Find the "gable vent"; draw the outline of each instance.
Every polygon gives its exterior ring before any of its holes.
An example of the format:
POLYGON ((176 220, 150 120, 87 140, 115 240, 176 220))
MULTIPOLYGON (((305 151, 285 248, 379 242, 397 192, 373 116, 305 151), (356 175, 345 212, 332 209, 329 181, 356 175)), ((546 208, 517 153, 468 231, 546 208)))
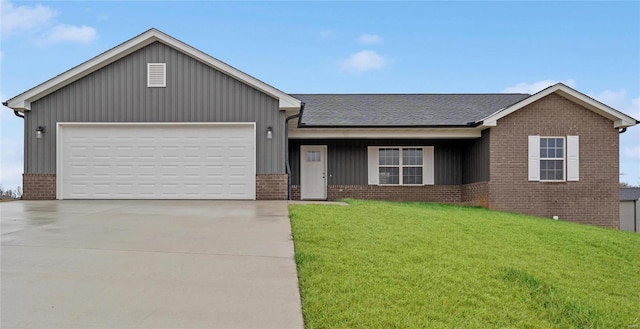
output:
POLYGON ((166 87, 166 63, 147 63, 147 83, 148 87, 166 87))

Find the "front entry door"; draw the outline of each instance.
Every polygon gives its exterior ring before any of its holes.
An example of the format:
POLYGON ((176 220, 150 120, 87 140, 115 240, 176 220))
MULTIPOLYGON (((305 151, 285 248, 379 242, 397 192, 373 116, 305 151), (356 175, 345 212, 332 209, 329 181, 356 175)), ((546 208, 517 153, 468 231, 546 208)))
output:
POLYGON ((327 173, 327 163, 326 158, 327 150, 327 146, 301 146, 301 157, 300 161, 301 165, 300 171, 301 177, 301 200, 327 200, 327 173))

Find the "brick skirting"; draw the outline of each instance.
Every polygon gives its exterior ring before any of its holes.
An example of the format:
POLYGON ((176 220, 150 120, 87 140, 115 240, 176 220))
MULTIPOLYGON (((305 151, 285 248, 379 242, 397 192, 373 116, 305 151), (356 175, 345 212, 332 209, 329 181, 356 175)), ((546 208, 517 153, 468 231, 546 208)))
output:
MULTIPOLYGON (((460 186, 456 185, 436 185, 414 186, 389 186, 367 185, 329 185, 327 188, 327 200, 334 200, 346 198, 394 201, 429 202, 452 203, 459 203, 461 199, 460 186)), ((292 185, 292 191, 291 200, 300 200, 300 189, 299 185, 292 185)))
POLYGON ((489 186, 488 182, 478 182, 476 183, 465 184, 461 186, 461 200, 462 204, 469 205, 480 206, 488 208, 489 204, 489 186))
POLYGON ((287 192, 288 174, 256 174, 256 200, 287 200, 287 192))
POLYGON ((56 174, 48 173, 23 173, 23 189, 22 200, 56 200, 56 174))

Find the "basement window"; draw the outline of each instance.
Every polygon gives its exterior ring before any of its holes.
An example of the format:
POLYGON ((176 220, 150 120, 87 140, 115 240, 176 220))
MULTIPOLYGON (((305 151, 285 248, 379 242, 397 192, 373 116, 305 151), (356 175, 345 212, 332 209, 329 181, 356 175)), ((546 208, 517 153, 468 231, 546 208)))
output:
POLYGON ((147 63, 147 87, 166 87, 166 63, 147 63))

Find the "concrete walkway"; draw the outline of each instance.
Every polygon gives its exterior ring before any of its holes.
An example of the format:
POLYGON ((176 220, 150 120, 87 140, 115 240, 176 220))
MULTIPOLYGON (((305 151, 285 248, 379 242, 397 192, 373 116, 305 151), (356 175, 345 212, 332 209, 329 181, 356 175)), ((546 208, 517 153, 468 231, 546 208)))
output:
POLYGON ((299 292, 286 202, 265 201, 17 201, 0 204, 1 226, 1 287, 1 328, 303 328, 299 292))

